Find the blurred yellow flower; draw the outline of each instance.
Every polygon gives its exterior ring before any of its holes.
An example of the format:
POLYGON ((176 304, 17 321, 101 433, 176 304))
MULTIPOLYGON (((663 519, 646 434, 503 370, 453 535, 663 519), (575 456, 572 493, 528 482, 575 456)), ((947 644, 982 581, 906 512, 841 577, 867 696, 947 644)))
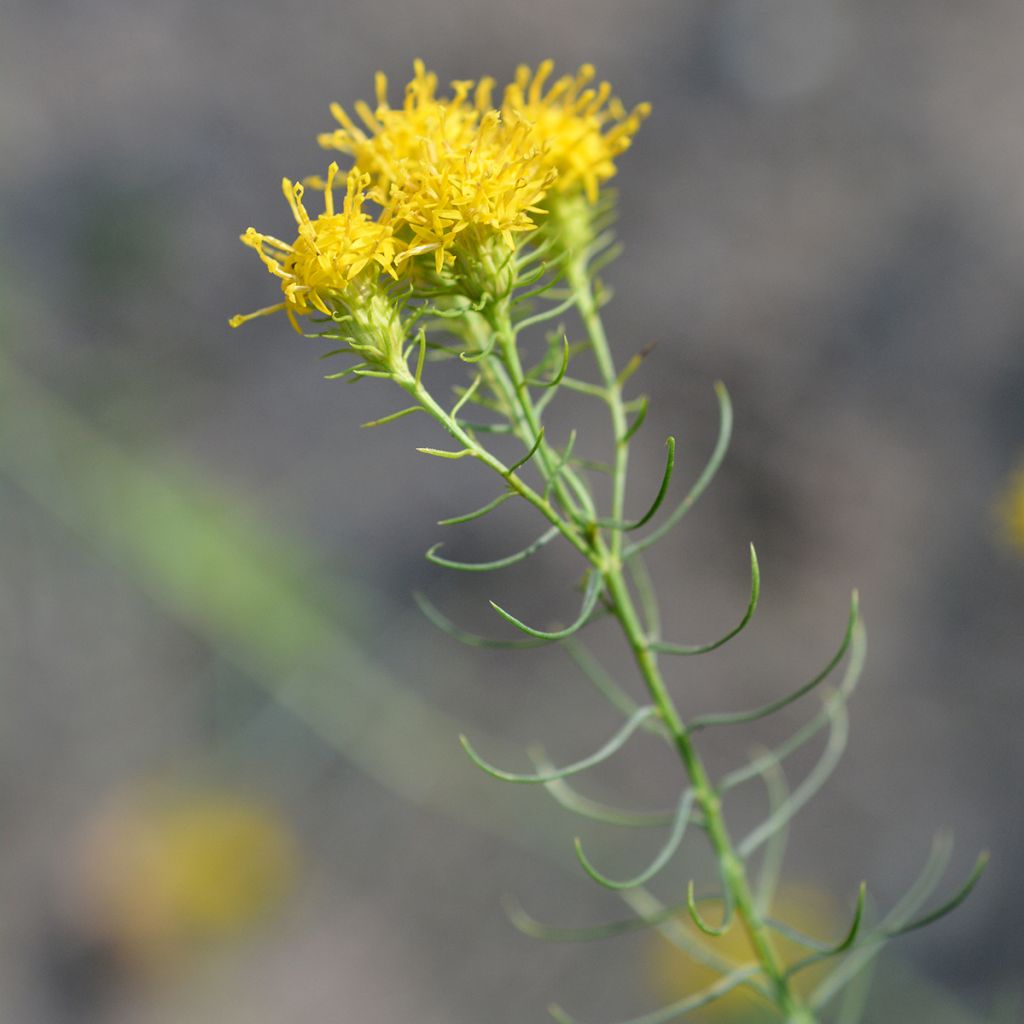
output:
POLYGON ((377 273, 383 270, 395 277, 395 241, 390 223, 376 219, 363 209, 368 177, 354 170, 348 174, 342 211, 335 211, 333 187, 339 166, 332 162, 324 187, 324 212, 313 220, 303 204, 304 185, 283 179, 282 187, 298 227, 298 237, 291 244, 249 228, 241 237, 242 242, 255 250, 270 272, 281 280, 284 302, 247 314, 234 316, 229 322, 233 328, 253 318, 284 310, 297 331, 301 331, 295 317, 317 311, 329 317, 333 311, 332 305, 367 267, 373 266, 377 273))
POLYGON ((1020 553, 1024 555, 1024 466, 1011 474, 996 505, 996 513, 1000 526, 1003 539, 1020 553))
POLYGON ((282 822, 266 806, 231 795, 208 793, 162 795, 145 800, 138 796, 115 805, 92 822, 80 857, 78 887, 79 912, 88 931, 106 936, 129 962, 157 965, 173 960, 195 943, 228 938, 244 932, 280 903, 295 879, 294 841, 282 822))
MULTIPOLYGON (((653 947, 647 962, 650 984, 658 1000, 666 1003, 680 1000, 721 979, 720 975, 692 959, 659 934, 652 938, 653 947)), ((844 924, 831 898, 823 890, 809 886, 789 885, 781 889, 774 903, 774 914, 801 932, 827 941, 840 938, 844 924)), ((692 1014, 693 1021, 744 1024, 777 1019, 764 1003, 743 986, 692 1014)), ((741 924, 736 920, 722 937, 704 935, 684 912, 678 921, 693 941, 736 966, 757 961, 741 924)), ((791 963, 808 954, 805 948, 779 935, 773 935, 773 943, 784 961, 791 963)), ((796 975, 794 986, 797 992, 805 994, 822 975, 821 969, 811 968, 796 975)), ((706 915, 713 926, 718 921, 710 910, 706 915)))
POLYGON ((588 87, 595 75, 594 67, 584 64, 575 75, 566 75, 553 82, 545 93, 544 87, 555 65, 551 60, 541 62, 535 73, 526 65, 518 67, 514 81, 505 91, 502 107, 503 117, 510 123, 518 119, 529 126, 530 134, 542 161, 558 173, 553 188, 562 194, 582 189, 591 203, 596 202, 600 186, 616 174, 615 157, 628 148, 640 124, 650 114, 650 105, 644 102, 628 112, 617 98, 612 97, 610 83, 602 82, 595 88, 588 87))

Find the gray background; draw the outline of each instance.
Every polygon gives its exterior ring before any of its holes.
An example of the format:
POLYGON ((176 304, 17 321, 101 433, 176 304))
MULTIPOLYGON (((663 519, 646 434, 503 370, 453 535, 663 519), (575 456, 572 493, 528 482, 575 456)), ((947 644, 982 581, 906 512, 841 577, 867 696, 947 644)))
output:
MULTIPOLYGON (((765 582, 758 620, 731 650, 669 670, 687 712, 763 701, 813 673, 839 639, 850 586, 859 586, 871 640, 869 671, 852 707, 851 747, 836 777, 796 825, 787 869, 835 892, 841 908, 864 877, 883 908, 907 886, 940 825, 957 832, 951 888, 982 846, 994 852, 989 876, 956 917, 901 943, 914 977, 948 989, 980 1013, 1017 980, 1022 954, 1020 681, 1024 560, 996 542, 991 503, 1024 449, 1024 64, 1024 7, 1016 0, 846 0, 595 1, 202 3, 186 0, 5 0, 0 7, 0 294, 8 384, 0 468, 0 813, 0 982, 5 1018, 27 1021, 539 1021, 554 997, 589 1021, 613 1020, 655 1005, 644 939, 580 949, 539 947, 510 930, 497 901, 508 890, 556 920, 585 923, 621 913, 567 861, 576 824, 551 814, 542 793, 502 795, 452 750, 458 729, 486 731, 515 765, 519 744, 541 738, 556 757, 585 753, 615 720, 558 655, 497 656, 458 649, 418 617, 410 591, 421 588, 463 623, 491 629, 485 598, 565 619, 576 566, 564 552, 461 586, 420 557, 441 534, 434 521, 488 499, 490 482, 462 464, 427 464, 413 446, 439 442, 416 417, 367 435, 357 424, 398 407, 383 387, 324 384, 316 349, 275 318, 230 332, 227 317, 275 301, 273 283, 236 237, 249 223, 276 234, 289 230, 278 182, 326 167, 314 135, 331 126, 327 103, 371 96, 374 69, 389 73, 395 99, 416 55, 447 79, 512 73, 516 64, 554 57, 563 72, 591 60, 628 104, 650 99, 655 111, 620 164, 622 259, 605 274, 616 293, 606 321, 621 359, 655 341, 636 385, 651 394, 653 412, 636 447, 633 508, 655 488, 666 434, 679 436, 683 479, 691 479, 715 436, 714 379, 726 380, 737 411, 734 447, 712 491, 655 561, 671 637, 689 643, 717 634, 745 604, 745 543, 757 543, 765 582), (89 958, 63 907, 79 834, 111 793, 146 781, 195 778, 275 805, 300 845, 303 877, 274 921, 159 983, 89 958), (289 563, 295 590, 338 634, 294 670, 316 699, 281 697, 282 670, 258 645, 273 616, 228 640, 202 600, 202 568, 175 598, 150 558, 191 559, 164 523, 143 523, 94 466, 97 436, 125 451, 153 479, 216 493, 266 540, 252 564, 289 563), (70 452, 57 459, 46 437, 53 407, 69 412, 70 452), (406 691, 451 717, 437 722, 406 691)), ((675 766, 643 745, 603 778, 604 790, 649 806, 671 798, 675 766)), ((531 538, 531 522, 512 514, 447 539, 457 557, 493 557, 531 538)), ((634 870, 645 851, 607 843, 596 830, 590 840, 610 869, 634 870)), ((721 768, 776 734, 769 729, 708 751, 721 768)), ((603 424, 586 409, 558 417, 592 426, 588 451, 602 451, 603 424)), ((874 1020, 916 1019, 919 1009, 876 1008, 874 1020)), ((760 806, 754 793, 735 810, 738 830, 760 806)), ((611 661, 626 666, 611 637, 599 638, 611 661)), ((665 882, 668 895, 688 876, 685 863, 665 882)))

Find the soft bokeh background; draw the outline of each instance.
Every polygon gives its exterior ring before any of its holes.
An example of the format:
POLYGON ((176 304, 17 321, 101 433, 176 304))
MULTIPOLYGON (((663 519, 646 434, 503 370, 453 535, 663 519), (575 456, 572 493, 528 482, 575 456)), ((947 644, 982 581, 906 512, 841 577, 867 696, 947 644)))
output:
MULTIPOLYGON (((510 929, 498 901, 508 891, 556 923, 587 923, 622 913, 569 862, 574 823, 554 814, 542 793, 507 792, 466 765, 453 740, 464 729, 493 757, 523 765, 520 744, 541 738, 555 757, 579 756, 608 734, 614 718, 558 653, 500 657, 456 648, 417 614, 410 593, 419 587, 467 625, 490 627, 485 597, 544 616, 567 615, 572 559, 554 552, 509 575, 462 584, 421 561, 441 519, 491 495, 482 474, 415 455, 425 424, 412 417, 367 436, 356 425, 396 407, 382 387, 324 384, 315 348, 272 319, 230 332, 227 316, 273 302, 274 284, 236 237, 247 225, 287 230, 278 181, 326 167, 313 138, 331 124, 326 104, 368 96, 377 67, 398 87, 420 55, 445 79, 497 75, 551 55, 565 71, 592 60, 626 102, 655 105, 619 176, 625 257, 606 274, 617 293, 606 320, 622 356, 657 343, 638 378, 654 409, 636 453, 636 508, 655 485, 665 433, 676 433, 690 478, 715 437, 714 378, 727 381, 738 413, 734 447, 716 484, 656 562, 673 638, 689 643, 720 633, 746 602, 745 543, 756 541, 764 575, 762 612, 731 650, 671 669, 684 708, 745 707, 813 674, 840 635, 849 587, 860 586, 871 642, 869 670, 852 707, 852 744, 836 777, 795 826, 788 869, 847 908, 862 876, 883 909, 910 883, 938 826, 957 832, 950 892, 983 845, 994 852, 989 875, 956 917, 906 939, 881 973, 872 1020, 980 1020, 1020 982, 1024 817, 1020 814, 1024 559, 996 540, 992 501, 1024 450, 1024 7, 1016 0, 633 0, 431 1, 4 0, 0 7, 0 700, 0 977, 5 1019, 39 1022, 531 1021, 556 997, 585 1020, 613 1020, 655 1006, 678 971, 643 937, 580 949, 537 945, 510 929)), ((606 792, 650 806, 665 801, 675 780, 673 763, 642 745, 602 779, 606 792)), ((530 524, 510 514, 448 538, 459 556, 498 555, 530 537, 530 524)), ((645 854, 592 831, 585 834, 604 865, 634 870, 645 854)), ((708 753, 722 767, 773 735, 769 728, 708 753)), ((706 865, 696 846, 663 887, 667 896, 706 865)), ((755 791, 736 809, 738 828, 760 808, 755 791)))

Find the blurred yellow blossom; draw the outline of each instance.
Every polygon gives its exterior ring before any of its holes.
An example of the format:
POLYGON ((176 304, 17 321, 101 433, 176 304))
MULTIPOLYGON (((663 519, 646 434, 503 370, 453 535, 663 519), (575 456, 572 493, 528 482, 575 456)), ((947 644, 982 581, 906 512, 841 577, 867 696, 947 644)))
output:
POLYGON ((1011 474, 996 504, 996 512, 1003 540, 1024 556, 1024 465, 1011 474))
POLYGON ((295 874, 295 849, 292 836, 281 820, 263 804, 226 793, 182 793, 150 795, 135 794, 112 805, 91 822, 78 856, 76 901, 82 928, 106 938, 128 963, 158 965, 173 961, 194 944, 233 937, 252 927, 259 919, 278 906, 293 883, 295 874))
MULTIPOLYGON (((652 937, 653 947, 647 962, 650 985, 658 998, 667 1002, 679 1000, 714 983, 721 975, 692 959, 661 935, 652 937)), ((780 890, 774 902, 773 914, 801 932, 827 941, 840 937, 845 925, 830 896, 821 889, 807 885, 786 885, 780 890)), ((693 1021, 745 1024, 777 1018, 748 988, 740 987, 693 1014, 693 1021)), ((737 919, 722 937, 712 937, 701 932, 684 912, 679 919, 680 925, 694 942, 734 965, 756 962, 757 958, 741 925, 737 919)), ((784 961, 793 962, 807 955, 807 949, 779 935, 773 935, 773 942, 784 961)), ((821 969, 811 968, 795 976, 794 989, 805 994, 822 975, 821 969)), ((717 919, 709 913, 710 923, 715 924, 717 919)))

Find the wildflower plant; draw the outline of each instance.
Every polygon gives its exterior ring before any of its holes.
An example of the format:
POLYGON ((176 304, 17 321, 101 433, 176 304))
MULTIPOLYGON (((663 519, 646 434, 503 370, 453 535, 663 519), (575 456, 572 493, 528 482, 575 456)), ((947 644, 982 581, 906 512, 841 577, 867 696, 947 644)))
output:
MULTIPOLYGON (((709 643, 685 644, 661 638, 657 597, 643 562, 649 550, 684 518, 711 482, 726 454, 733 424, 727 389, 718 383, 719 434, 707 463, 681 499, 670 500, 676 441, 667 438, 663 479, 641 516, 626 517, 627 475, 631 446, 644 424, 649 402, 628 387, 642 356, 633 355, 619 365, 602 323, 599 272, 615 255, 614 198, 607 185, 650 109, 645 103, 628 110, 589 67, 554 79, 552 62, 521 69, 498 97, 494 80, 457 81, 443 94, 434 75, 417 61, 401 105, 391 106, 385 76, 377 75, 375 106, 331 107, 338 127, 319 136, 320 144, 352 161, 346 175, 332 162, 325 177, 282 183, 298 232, 290 243, 250 229, 241 237, 280 282, 280 303, 231 320, 232 325, 282 310, 296 331, 329 342, 330 354, 354 360, 329 379, 388 381, 405 392, 410 403, 364 426, 382 425, 415 412, 427 412, 450 443, 417 448, 429 458, 479 461, 495 474, 496 495, 482 507, 441 520, 448 527, 480 520, 509 500, 532 506, 544 528, 535 541, 513 554, 476 564, 453 560, 431 548, 425 556, 436 565, 463 572, 490 572, 520 563, 554 540, 576 549, 583 571, 581 607, 568 627, 547 629, 492 601, 494 612, 523 635, 517 640, 497 640, 464 632, 422 597, 421 608, 440 628, 467 644, 504 648, 564 644, 624 722, 591 756, 557 767, 538 754, 532 774, 492 766, 464 736, 461 743, 472 762, 498 781, 542 787, 569 812, 616 828, 664 831, 664 844, 648 866, 631 878, 610 878, 576 840, 578 864, 597 884, 622 895, 635 916, 579 932, 538 923, 514 906, 513 922, 532 935, 552 940, 585 939, 654 927, 717 975, 715 982, 673 1004, 636 1018, 632 1024, 671 1022, 742 987, 779 1019, 799 1024, 822 1020, 838 994, 890 939, 935 921, 964 901, 985 867, 983 854, 961 889, 934 910, 920 911, 944 873, 950 852, 948 839, 938 840, 919 879, 899 903, 872 923, 862 884, 844 934, 823 938, 807 936, 771 915, 789 821, 827 781, 848 738, 846 707, 864 663, 866 639, 855 592, 836 653, 810 680, 760 707, 691 717, 681 709, 663 674, 661 659, 709 654, 743 631, 756 611, 760 593, 759 561, 750 546, 750 599, 736 626, 709 643), (649 814, 608 806, 581 793, 568 780, 615 756, 640 730, 655 734, 674 750, 680 763, 678 800, 667 814, 649 814), (818 701, 806 722, 784 742, 717 777, 710 773, 700 751, 704 734, 764 719, 801 700, 818 701), (600 402, 609 414, 615 446, 607 465, 598 466, 575 455, 576 432, 554 438, 544 426, 550 406, 561 399, 600 402), (672 861, 689 830, 704 833, 719 875, 709 888, 692 881, 674 905, 661 903, 645 886, 672 861), (617 621, 648 698, 638 705, 585 649, 580 634, 600 616, 617 621), (722 803, 734 789, 759 779, 766 785, 770 803, 763 821, 739 839, 728 829, 722 803), (783 763, 822 733, 827 737, 818 762, 792 790, 784 782, 783 763), (458 360, 467 373, 451 397, 437 392, 434 365, 458 360), (572 344, 560 329, 531 345, 530 331, 577 317, 585 340, 572 344), (795 982, 807 968, 835 965, 808 995, 795 982), (609 507, 600 507, 597 473, 608 476, 609 507), (735 957, 735 943, 715 943, 738 928, 744 955, 735 957), (307 195, 321 190, 323 212, 312 214, 307 195), (518 449, 515 458, 500 454, 510 442, 518 449)), ((575 1018, 553 1006, 552 1017, 565 1024, 575 1018)))

